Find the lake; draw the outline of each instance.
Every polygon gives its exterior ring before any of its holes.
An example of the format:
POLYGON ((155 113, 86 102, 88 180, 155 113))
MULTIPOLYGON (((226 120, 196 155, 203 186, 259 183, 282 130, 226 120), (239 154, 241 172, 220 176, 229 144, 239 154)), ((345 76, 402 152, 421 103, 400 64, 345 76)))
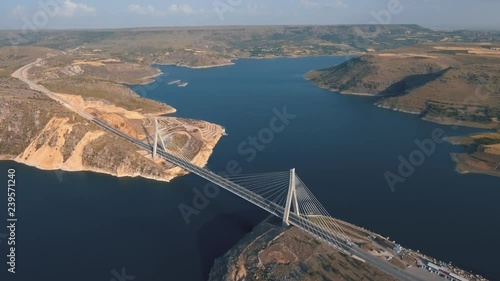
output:
MULTIPOLYGON (((309 57, 260 60, 238 59, 235 65, 208 69, 192 69, 173 66, 159 66, 164 73, 153 85, 132 87, 143 96, 170 104, 178 110, 175 116, 205 120, 225 126, 228 136, 222 137, 207 165, 213 171, 224 171, 229 161, 238 162, 244 174, 283 171, 293 168, 332 215, 389 237, 402 245, 500 281, 497 254, 500 250, 500 203, 500 179, 491 176, 458 174, 449 154, 463 149, 446 143, 436 143, 435 152, 429 155, 403 183, 397 183, 393 193, 384 176, 385 171, 397 172, 400 156, 406 159, 418 148, 414 141, 430 139, 437 128, 450 136, 474 133, 477 129, 446 126, 423 121, 417 116, 379 108, 373 105, 377 98, 342 95, 318 88, 302 77, 307 71, 326 67, 346 60, 340 57, 309 57), (277 110, 294 116, 281 132, 276 132, 269 142, 250 153, 249 137, 256 136, 269 125, 277 110), (175 80, 189 83, 185 88, 167 84, 175 80)), ((214 259, 222 255, 267 215, 256 207, 223 190, 199 214, 191 216, 188 225, 178 209, 180 204, 193 205, 194 189, 203 190, 206 182, 192 174, 168 183, 160 183, 143 179, 118 178, 94 173, 60 173, 43 171, 10 162, 0 162, 0 172, 14 166, 17 170, 17 184, 18 244, 16 280, 112 280, 122 269, 136 280, 206 280, 214 259)), ((2 241, 0 263, 5 265, 4 244, 2 241)), ((2 210, 0 218, 5 222, 6 214, 2 210)))

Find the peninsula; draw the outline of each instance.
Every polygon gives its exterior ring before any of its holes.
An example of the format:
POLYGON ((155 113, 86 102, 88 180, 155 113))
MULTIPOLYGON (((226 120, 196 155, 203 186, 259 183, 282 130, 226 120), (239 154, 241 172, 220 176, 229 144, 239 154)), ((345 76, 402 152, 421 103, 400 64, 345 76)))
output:
MULTIPOLYGON (((394 281, 398 279, 367 263, 355 257, 346 255, 338 251, 331 246, 296 227, 283 228, 279 219, 271 217, 258 225, 223 256, 217 259, 210 273, 209 281, 279 280, 290 280, 313 281, 319 280, 394 281)), ((335 220, 354 243, 358 245, 364 250, 382 260, 388 261, 402 272, 406 271, 421 280, 445 280, 437 274, 445 274, 458 280, 486 281, 482 276, 473 274, 451 265, 406 248, 382 236, 367 230, 342 221, 335 220)))
POLYGON ((161 116, 159 123, 176 128, 180 131, 168 132, 179 145, 194 148, 191 154, 193 163, 204 165, 224 131, 222 127, 208 122, 163 116, 176 111, 172 107, 138 96, 126 84, 145 85, 141 95, 147 94, 147 88, 160 73, 154 64, 175 65, 193 68, 204 68, 231 65, 237 58, 266 58, 323 55, 363 55, 367 48, 405 46, 409 41, 395 40, 404 34, 412 36, 413 40, 437 40, 449 35, 413 25, 384 25, 384 30, 366 42, 366 46, 361 47, 356 45, 360 35, 370 31, 370 27, 365 25, 343 26, 256 26, 139 28, 110 30, 87 30, 61 31, 41 30, 34 33, 22 31, 0 31, 0 99, 5 109, 0 114, 0 129, 4 132, 0 139, 0 158, 13 160, 48 170, 60 169, 70 171, 94 171, 119 176, 139 176, 160 180, 167 180, 184 173, 180 169, 153 159, 145 152, 118 138, 110 135, 85 120, 80 113, 90 114, 139 139, 150 141, 152 119, 161 116), (45 93, 34 90, 20 80, 21 78, 45 89, 45 93), (33 65, 12 76, 19 69, 36 61, 33 65))
POLYGON ((466 153, 454 154, 453 158, 457 164, 457 170, 461 172, 474 172, 500 176, 500 45, 492 43, 433 43, 368 53, 362 56, 353 58, 344 63, 325 69, 309 72, 305 77, 319 86, 342 94, 366 95, 380 97, 376 104, 377 106, 418 115, 426 120, 447 125, 469 126, 494 130, 487 133, 461 138, 452 138, 453 143, 467 146, 466 153))
POLYGON ((205 166, 214 148, 224 131, 221 126, 203 121, 172 117, 167 116, 176 110, 165 104, 140 97, 123 83, 142 84, 151 82, 154 77, 160 74, 159 70, 138 64, 122 62, 118 59, 106 56, 95 56, 91 58, 46 48, 34 47, 21 47, 11 48, 5 47, 0 50, 0 57, 9 63, 9 68, 3 68, 1 82, 2 88, 0 98, 4 106, 0 116, 0 128, 5 132, 0 139, 0 154, 2 160, 12 160, 46 170, 81 171, 90 171, 109 174, 120 177, 134 177, 138 176, 163 181, 168 181, 187 172, 161 159, 153 159, 151 153, 139 149, 132 144, 103 130, 83 117, 87 115, 94 116, 125 133, 145 142, 151 142, 154 131, 154 119, 158 119, 164 135, 172 140, 166 145, 169 152, 188 154, 193 164, 205 166), (6 76, 9 72, 13 72, 12 77, 6 76))

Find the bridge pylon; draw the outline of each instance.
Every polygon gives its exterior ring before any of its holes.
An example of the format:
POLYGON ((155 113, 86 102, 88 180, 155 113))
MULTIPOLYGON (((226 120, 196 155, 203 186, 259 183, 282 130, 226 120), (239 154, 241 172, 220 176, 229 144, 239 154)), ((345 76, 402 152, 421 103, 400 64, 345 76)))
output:
POLYGON ((282 224, 284 225, 282 226, 288 226, 290 225, 289 221, 289 217, 292 205, 292 201, 293 202, 293 206, 294 212, 298 215, 300 215, 299 207, 297 198, 296 189, 296 183, 295 170, 294 168, 290 170, 290 176, 288 193, 285 206, 282 224))
POLYGON ((155 127, 154 138, 153 155, 152 154, 153 159, 156 159, 157 156, 158 140, 159 139, 161 143, 162 147, 165 152, 167 152, 167 150, 163 139, 160 132, 158 124, 158 119, 156 118, 154 118, 155 127))
POLYGON ((155 129, 154 138, 153 155, 152 154, 153 159, 156 159, 157 155, 158 137, 159 132, 158 131, 158 122, 157 118, 154 118, 155 129))

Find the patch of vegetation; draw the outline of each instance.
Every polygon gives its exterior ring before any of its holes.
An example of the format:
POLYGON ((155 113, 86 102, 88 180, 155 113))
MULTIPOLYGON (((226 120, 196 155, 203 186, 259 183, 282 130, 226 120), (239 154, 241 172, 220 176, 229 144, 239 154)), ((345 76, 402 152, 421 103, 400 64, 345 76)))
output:
POLYGON ((500 144, 500 139, 494 138, 489 138, 485 137, 483 138, 475 139, 475 141, 477 144, 484 145, 491 145, 500 144))
POLYGON ((72 129, 71 132, 67 132, 64 136, 65 142, 61 150, 61 153, 63 157, 63 162, 67 161, 68 159, 72 154, 76 146, 86 134, 89 128, 90 127, 83 124, 75 124, 72 129))
POLYGON ((131 111, 135 111, 139 110, 142 113, 161 113, 170 112, 174 109, 167 105, 153 100, 142 98, 125 86, 113 82, 77 77, 73 77, 68 79, 55 79, 46 81, 42 83, 48 89, 55 92, 82 96, 85 99, 94 99, 101 100, 106 102, 131 111))

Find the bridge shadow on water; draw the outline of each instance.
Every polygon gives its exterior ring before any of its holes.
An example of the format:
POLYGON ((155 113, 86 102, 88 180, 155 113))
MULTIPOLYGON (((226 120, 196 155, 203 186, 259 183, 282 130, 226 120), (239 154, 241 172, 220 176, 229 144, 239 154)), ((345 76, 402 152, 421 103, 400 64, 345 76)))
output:
POLYGON ((203 270, 202 280, 208 280, 210 271, 214 264, 215 259, 221 257, 241 240, 246 235, 251 232, 254 227, 260 222, 254 219, 250 219, 251 217, 266 218, 264 211, 257 210, 255 211, 251 211, 235 213, 224 213, 219 215, 212 220, 203 225, 198 232, 197 244, 198 250, 202 258, 203 270), (259 212, 259 215, 256 216, 255 212, 259 212), (213 239, 217 236, 217 240, 213 239))

